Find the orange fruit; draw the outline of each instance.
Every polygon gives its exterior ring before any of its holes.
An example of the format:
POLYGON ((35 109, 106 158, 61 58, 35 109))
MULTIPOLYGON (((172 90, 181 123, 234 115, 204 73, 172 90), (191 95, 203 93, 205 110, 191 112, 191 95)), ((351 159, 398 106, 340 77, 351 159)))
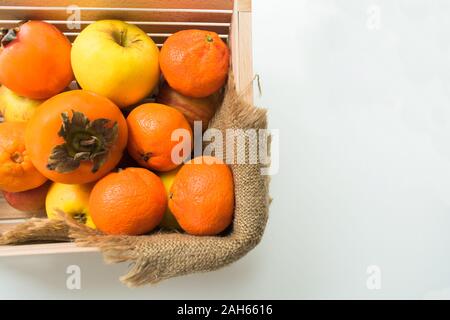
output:
POLYGON ((181 112, 171 107, 162 104, 152 103, 146 103, 135 108, 127 117, 128 133, 128 150, 130 154, 141 166, 158 171, 169 171, 175 168, 185 159, 189 156, 192 149, 192 131, 190 125, 181 112), (172 133, 178 129, 183 129, 187 139, 181 137, 179 141, 172 141, 172 133), (177 145, 186 147, 185 149, 181 148, 177 154, 181 158, 178 163, 172 159, 172 152, 177 145))
POLYGON ((21 122, 0 123, 0 189, 7 192, 20 192, 36 188, 40 186, 46 182, 47 178, 42 175, 32 164, 27 150, 25 147, 25 132, 26 124, 21 122))
POLYGON ((228 166, 216 158, 203 156, 192 159, 182 166, 176 176, 171 188, 168 205, 182 229, 190 234, 197 235, 215 235, 225 230, 231 223, 234 210, 234 185, 232 173, 228 166))
POLYGON ((107 234, 118 235, 139 235, 147 233, 156 227, 162 219, 167 205, 167 200, 165 190, 161 179, 153 173, 146 169, 142 168, 128 168, 115 173, 110 173, 96 183, 91 193, 89 200, 89 211, 94 223, 98 229, 107 234))
POLYGON ((228 73, 230 53, 228 47, 219 37, 215 32, 200 30, 184 30, 175 33, 169 37, 164 43, 160 53, 160 67, 163 74, 169 85, 177 91, 187 96, 198 98, 209 96, 218 90, 224 85, 228 73))

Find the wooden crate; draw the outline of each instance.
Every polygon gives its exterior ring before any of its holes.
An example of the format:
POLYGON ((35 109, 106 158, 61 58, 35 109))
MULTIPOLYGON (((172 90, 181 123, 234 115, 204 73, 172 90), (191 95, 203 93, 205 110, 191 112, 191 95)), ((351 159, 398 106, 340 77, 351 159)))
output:
MULTIPOLYGON (((167 37, 176 31, 195 28, 215 31, 228 42, 232 53, 232 66, 238 91, 247 89, 242 96, 249 102, 253 102, 252 89, 248 87, 253 78, 251 36, 251 0, 48 0, 44 1, 36 0, 0 0, 0 27, 13 27, 25 20, 43 20, 55 25, 72 40, 76 37, 79 31, 70 28, 67 24, 67 19, 73 12, 69 6, 77 5, 80 12, 80 19, 71 22, 78 23, 82 29, 91 22, 102 19, 120 19, 137 25, 149 34, 160 48, 167 37)), ((96 248, 83 248, 77 247, 72 243, 53 243, 13 246, 0 246, 0 256, 9 256, 43 254, 67 253, 96 251, 96 248)), ((0 195, 0 233, 6 231, 15 225, 31 217, 29 214, 18 211, 10 207, 0 195)))

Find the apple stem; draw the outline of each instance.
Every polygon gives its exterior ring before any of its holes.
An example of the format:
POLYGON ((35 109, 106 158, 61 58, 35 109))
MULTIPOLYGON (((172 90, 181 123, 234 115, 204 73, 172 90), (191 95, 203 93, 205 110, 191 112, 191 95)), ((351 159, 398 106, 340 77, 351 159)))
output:
POLYGON ((86 224, 87 220, 86 214, 82 213, 76 213, 73 215, 73 219, 78 222, 82 224, 86 224))
POLYGON ((121 46, 123 46, 123 36, 124 32, 122 31, 120 31, 119 44, 121 46))
POLYGON ((123 47, 125 47, 126 31, 127 30, 121 30, 120 32, 119 41, 119 45, 123 47))

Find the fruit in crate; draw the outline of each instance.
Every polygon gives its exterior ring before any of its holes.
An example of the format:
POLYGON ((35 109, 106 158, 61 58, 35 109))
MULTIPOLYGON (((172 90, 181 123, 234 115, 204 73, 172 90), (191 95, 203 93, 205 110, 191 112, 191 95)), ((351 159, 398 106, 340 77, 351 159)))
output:
POLYGON ((181 112, 174 108, 162 104, 154 103, 147 103, 137 107, 131 112, 127 118, 127 122, 129 131, 128 146, 129 153, 141 166, 158 171, 169 171, 175 168, 185 159, 190 155, 192 148, 192 131, 189 124, 181 112), (173 157, 176 156, 180 161, 177 163, 173 157), (179 138, 177 134, 180 134, 179 138))
POLYGON ((160 55, 160 66, 164 77, 171 87, 184 95, 197 98, 206 97, 219 90, 224 84, 226 80, 228 72, 230 55, 228 47, 219 37, 215 32, 200 30, 184 30, 173 34, 164 42, 160 55))
POLYGON ((59 94, 47 100, 37 109, 35 114, 28 123, 26 134, 26 144, 29 157, 35 166, 43 175, 56 182, 71 184, 83 184, 97 180, 105 175, 117 165, 126 146, 128 136, 126 121, 118 107, 108 99, 97 94, 82 90, 74 90, 59 94))
POLYGON ((1 31, 0 68, 0 83, 1 83, 19 95, 34 99, 46 99, 64 90, 70 83, 73 79, 73 75, 70 60, 71 43, 55 26, 41 21, 29 21, 16 28, 1 31))
POLYGON ((19 192, 9 192, 3 191, 3 196, 10 206, 20 211, 28 212, 33 213, 39 213, 45 209, 45 201, 48 190, 50 186, 50 182, 49 181, 36 188, 25 191, 19 192))
MULTIPOLYGON (((160 226, 168 229, 180 229, 180 227, 169 207, 167 207, 162 220, 160 224, 160 226)), ((160 173, 159 176, 162 180, 166 193, 168 199, 170 194, 170 189, 172 185, 176 175, 179 169, 178 168, 168 172, 160 173)))
POLYGON ((36 109, 44 100, 36 100, 20 96, 16 94, 5 86, 0 86, 0 110, 5 122, 25 122, 29 120, 34 113, 36 109))
POLYGON ((19 122, 6 122, 0 124, 0 190, 8 192, 20 192, 36 188, 44 184, 47 178, 40 173, 33 165, 30 159, 29 152, 25 144, 25 136, 26 124, 19 122))
POLYGON ((110 99, 120 107, 125 107, 136 103, 150 94, 159 81, 159 50, 153 41, 146 33, 136 26, 117 20, 104 20, 95 22, 87 27, 78 35, 73 44, 72 53, 72 65, 76 79, 82 88, 102 95, 110 99))
POLYGON ((91 193, 89 201, 89 208, 94 222, 99 230, 107 234, 126 235, 138 235, 147 233, 154 229, 160 222, 163 217, 167 204, 166 195, 163 184, 160 178, 149 170, 142 168, 128 168, 115 173, 111 173, 96 183, 91 193))
POLYGON ((205 98, 194 98, 183 95, 173 89, 166 83, 164 83, 156 97, 156 102, 173 107, 183 113, 183 114, 190 124, 193 129, 194 127, 194 121, 201 121, 203 131, 207 129, 209 121, 213 116, 221 101, 221 95, 217 92, 205 98))
POLYGON ((226 229, 231 223, 234 210, 234 185, 232 173, 229 167, 218 159, 213 157, 204 156, 192 159, 182 166, 176 176, 170 191, 168 206, 183 230, 190 234, 203 236, 208 235, 215 235, 220 233, 226 229))
POLYGON ((94 185, 93 183, 87 184, 71 184, 53 183, 48 192, 46 199, 46 211, 49 219, 61 219, 65 214, 78 222, 92 228, 96 228, 89 211, 88 205, 90 193, 94 185))
POLYGON ((116 169, 123 169, 129 167, 139 167, 139 164, 130 156, 128 152, 124 152, 122 157, 118 164, 117 163, 116 169))

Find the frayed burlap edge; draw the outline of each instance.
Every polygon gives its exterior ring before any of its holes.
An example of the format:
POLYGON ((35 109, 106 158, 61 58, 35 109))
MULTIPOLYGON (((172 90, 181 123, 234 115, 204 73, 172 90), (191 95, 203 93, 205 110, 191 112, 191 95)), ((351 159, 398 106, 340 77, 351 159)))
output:
MULTIPOLYGON (((269 202, 269 178, 261 174, 261 163, 254 164, 231 164, 235 185, 235 215, 232 228, 226 235, 211 237, 200 237, 179 233, 169 233, 159 232, 143 236, 115 236, 105 235, 96 230, 92 230, 69 219, 54 220, 40 219, 32 219, 3 234, 0 238, 0 244, 21 244, 33 242, 74 240, 78 246, 99 247, 107 263, 130 262, 131 266, 127 274, 119 279, 130 287, 156 283, 162 280, 186 274, 216 270, 237 260, 254 248, 260 241, 267 223, 269 202)), ((237 128, 242 129, 267 129, 266 110, 254 107, 241 99, 237 93, 230 77, 223 103, 212 120, 209 127, 218 129, 223 132, 227 129, 237 128)))

